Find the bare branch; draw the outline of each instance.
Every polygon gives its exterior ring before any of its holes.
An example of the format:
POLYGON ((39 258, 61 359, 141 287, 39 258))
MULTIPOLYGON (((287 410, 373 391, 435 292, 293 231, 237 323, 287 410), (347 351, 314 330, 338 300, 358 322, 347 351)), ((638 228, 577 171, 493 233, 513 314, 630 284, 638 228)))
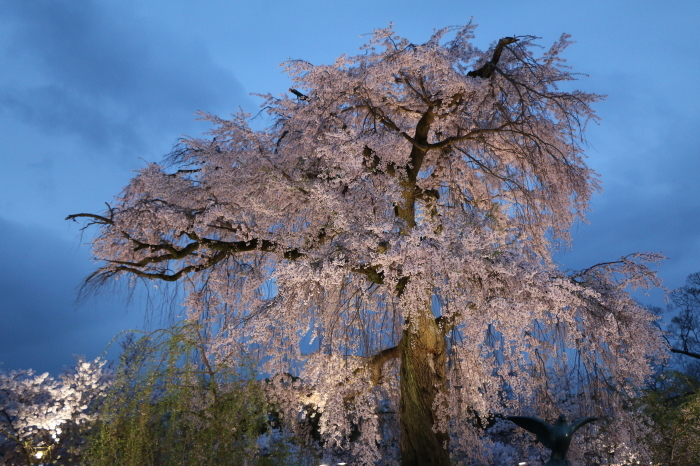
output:
POLYGON ((88 225, 98 224, 109 225, 113 224, 112 220, 102 216, 94 214, 82 213, 78 214, 73 214, 66 217, 65 220, 72 220, 77 222, 77 218, 90 218, 96 220, 93 222, 89 222, 88 225))
POLYGON ((370 379, 373 385, 378 385, 381 383, 383 366, 389 360, 399 358, 399 346, 394 346, 380 351, 367 359, 365 365, 355 370, 353 375, 358 375, 363 372, 368 370, 371 372, 370 379))
POLYGON ((293 93, 295 95, 301 100, 305 101, 309 100, 309 97, 296 89, 292 88, 290 88, 289 91, 293 93))
POLYGON ((518 41, 519 39, 512 37, 505 37, 500 39, 495 49, 491 60, 478 69, 469 72, 466 76, 473 77, 478 77, 483 79, 487 79, 491 77, 500 59, 504 47, 518 41))
POLYGON ((670 348, 670 351, 673 353, 684 355, 697 359, 700 359, 700 354, 695 352, 687 351, 682 350, 674 348, 670 348))
POLYGON ((368 359, 368 365, 371 371, 371 379, 373 384, 376 385, 381 382, 383 365, 389 360, 398 358, 399 356, 398 346, 394 346, 383 350, 368 359))

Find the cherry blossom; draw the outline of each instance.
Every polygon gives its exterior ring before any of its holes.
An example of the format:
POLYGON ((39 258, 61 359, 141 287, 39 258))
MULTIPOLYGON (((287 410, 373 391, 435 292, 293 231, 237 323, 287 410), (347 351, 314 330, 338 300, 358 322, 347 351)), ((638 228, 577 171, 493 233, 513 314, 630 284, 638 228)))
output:
POLYGON ((75 367, 61 375, 56 379, 45 373, 37 375, 33 370, 19 370, 8 372, 0 372, 0 438, 6 446, 17 448, 26 461, 32 458, 50 461, 53 453, 60 444, 68 427, 93 420, 95 416, 95 404, 105 396, 111 380, 111 372, 106 366, 106 361, 99 358, 93 361, 87 361, 78 357, 75 367))
MULTIPOLYGON (((358 56, 342 56, 327 66, 294 59, 284 64, 293 84, 288 95, 263 95, 262 113, 271 123, 263 130, 251 128, 251 116, 239 112, 228 119, 202 114, 214 127, 206 138, 186 138, 165 164, 150 164, 139 172, 105 213, 70 215, 100 227, 92 252, 101 266, 86 282, 94 286, 122 277, 184 283, 189 318, 207 324, 218 335, 211 356, 225 358, 260 351, 260 371, 273 375, 293 373, 313 396, 307 400, 287 394, 289 404, 312 403, 321 414, 320 434, 327 451, 346 452, 359 464, 375 464, 384 454, 381 439, 398 428, 402 465, 448 465, 451 457, 489 463, 482 422, 501 412, 554 418, 557 414, 619 417, 625 399, 651 374, 651 360, 665 351, 653 322, 656 317, 630 297, 629 289, 659 285, 650 265, 662 259, 658 254, 635 254, 578 272, 562 272, 551 256, 559 245, 569 242, 568 228, 585 213, 600 180, 585 163, 583 148, 585 126, 596 118, 591 106, 601 97, 580 91, 567 91, 575 77, 560 55, 570 43, 566 35, 538 56, 534 37, 504 37, 483 52, 471 44, 473 25, 438 30, 420 46, 396 35, 391 27, 377 30, 358 56)), ((607 435, 625 437, 630 429, 613 422, 607 435)))

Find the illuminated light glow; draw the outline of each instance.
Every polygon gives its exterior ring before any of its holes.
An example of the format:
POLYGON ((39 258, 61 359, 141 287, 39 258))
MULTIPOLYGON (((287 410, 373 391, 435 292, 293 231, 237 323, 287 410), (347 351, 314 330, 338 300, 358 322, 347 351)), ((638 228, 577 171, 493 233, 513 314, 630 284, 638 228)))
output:
POLYGON ((61 427, 66 423, 80 423, 94 419, 95 414, 88 411, 89 405, 104 395, 111 382, 111 372, 105 368, 106 361, 99 358, 89 363, 79 358, 76 366, 56 379, 46 373, 36 376, 33 370, 19 370, 6 373, 0 370, 0 390, 3 394, 4 409, 11 417, 10 426, 20 441, 34 443, 38 436, 44 441, 47 434, 54 441, 42 446, 43 450, 37 451, 32 455, 41 460, 46 454, 46 448, 50 449, 61 442, 61 435, 65 429, 61 427))

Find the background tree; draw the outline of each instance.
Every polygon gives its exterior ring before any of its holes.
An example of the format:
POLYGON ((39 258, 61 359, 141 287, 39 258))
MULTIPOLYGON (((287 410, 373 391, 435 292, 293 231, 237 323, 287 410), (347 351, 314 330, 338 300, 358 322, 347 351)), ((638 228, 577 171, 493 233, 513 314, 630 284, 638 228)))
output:
POLYGON ((473 26, 440 29, 422 46, 396 36, 391 28, 377 30, 360 56, 340 56, 333 64, 316 66, 298 59, 285 64, 293 83, 290 96, 263 95, 269 127, 254 131, 241 112, 228 120, 204 114, 215 126, 209 139, 187 139, 164 166, 152 164, 142 170, 105 214, 73 214, 101 227, 92 252, 104 265, 86 280, 96 285, 121 276, 186 283, 188 318, 212 326, 220 337, 211 357, 234 357, 240 351, 257 348, 265 354, 260 370, 269 374, 294 373, 315 389, 324 444, 350 451, 357 462, 368 464, 379 461, 377 404, 393 402, 400 419, 402 465, 449 465, 449 453, 478 457, 478 419, 500 410, 549 417, 558 415, 557 394, 550 391, 552 380, 579 376, 570 386, 586 415, 610 414, 622 401, 608 393, 627 393, 649 374, 648 357, 661 351, 652 315, 629 298, 625 287, 655 285, 654 275, 641 261, 660 259, 654 255, 635 255, 567 275, 555 267, 550 256, 576 218, 582 217, 598 181, 582 159, 583 129, 594 116, 590 106, 598 96, 556 87, 574 79, 559 56, 568 44, 566 35, 538 58, 533 54, 533 37, 503 38, 485 53, 471 45, 473 26), (354 428, 360 429, 353 443, 346 442, 354 428))
POLYGON ((688 276, 684 286, 668 294, 669 300, 667 312, 676 314, 671 320, 669 332, 671 351, 677 354, 686 356, 695 360, 700 360, 700 271, 688 276))
MULTIPOLYGON (((647 435, 647 442, 652 448, 654 461, 659 464, 678 465, 692 465, 700 463, 700 449, 698 441, 700 435, 700 372, 700 273, 695 273, 688 276, 685 285, 668 293, 668 304, 666 312, 673 315, 668 330, 665 335, 672 353, 679 355, 654 380, 639 402, 651 422, 651 435, 647 435)), ((654 312, 660 314, 664 310, 654 307, 654 312)))
POLYGON ((644 439, 651 448, 653 463, 673 466, 700 464, 700 444, 698 440, 700 436, 700 398, 698 390, 700 386, 700 379, 678 371, 667 370, 655 378, 654 382, 639 399, 635 405, 641 407, 642 411, 646 416, 645 421, 650 428, 644 439))

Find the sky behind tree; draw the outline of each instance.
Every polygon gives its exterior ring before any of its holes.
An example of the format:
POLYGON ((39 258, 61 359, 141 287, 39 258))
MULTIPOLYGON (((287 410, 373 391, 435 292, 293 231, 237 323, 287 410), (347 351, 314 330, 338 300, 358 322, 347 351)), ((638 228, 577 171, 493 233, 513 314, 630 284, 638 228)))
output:
MULTIPOLYGON (((95 358, 122 329, 142 327, 147 298, 138 293, 129 304, 123 294, 103 293, 78 304, 75 297, 81 280, 97 267, 89 261, 88 236, 80 236, 79 225, 63 220, 69 213, 101 212, 145 163, 160 160, 183 135, 199 135, 209 128, 193 115, 199 110, 225 116, 241 108, 255 115, 261 100, 250 93, 285 93, 291 84, 279 66, 284 60, 302 58, 315 64, 328 63, 343 53, 356 54, 373 29, 393 23, 397 33, 421 44, 436 28, 473 21, 478 24, 475 42, 482 49, 506 35, 537 35, 545 48, 567 32, 576 43, 564 54, 574 71, 585 73, 572 87, 609 96, 595 107, 602 121, 588 129, 588 162, 601 176, 604 191, 594 197, 588 223, 574 226, 572 249, 557 256, 563 268, 581 268, 637 251, 663 252, 669 258, 658 269, 668 288, 681 287, 686 275, 700 270, 700 139, 699 34, 700 5, 676 0, 664 3, 614 0, 581 2, 447 1, 431 5, 413 0, 378 2, 283 1, 233 2, 64 0, 10 0, 0 3, 0 156, 3 168, 0 189, 0 319, 3 336, 0 340, 0 369, 32 368, 55 372, 72 363, 72 353, 95 358)), ((639 299, 663 306, 662 292, 639 299)))

